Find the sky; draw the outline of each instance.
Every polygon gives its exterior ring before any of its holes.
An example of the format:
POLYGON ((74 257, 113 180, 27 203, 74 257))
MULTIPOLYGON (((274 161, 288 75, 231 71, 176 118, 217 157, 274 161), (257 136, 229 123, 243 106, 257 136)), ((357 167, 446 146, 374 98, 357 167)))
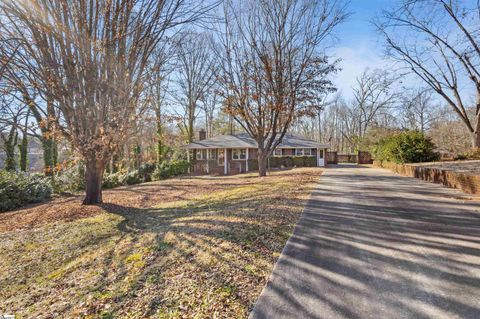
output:
POLYGON ((385 67, 388 63, 383 58, 383 48, 379 36, 371 22, 374 17, 380 13, 382 9, 386 9, 392 4, 392 0, 351 0, 349 7, 349 11, 351 15, 344 24, 339 25, 336 34, 338 38, 338 43, 329 53, 342 60, 340 64, 342 70, 334 77, 334 82, 339 90, 345 97, 350 98, 352 95, 351 87, 355 84, 355 78, 360 75, 367 68, 373 69, 385 67))

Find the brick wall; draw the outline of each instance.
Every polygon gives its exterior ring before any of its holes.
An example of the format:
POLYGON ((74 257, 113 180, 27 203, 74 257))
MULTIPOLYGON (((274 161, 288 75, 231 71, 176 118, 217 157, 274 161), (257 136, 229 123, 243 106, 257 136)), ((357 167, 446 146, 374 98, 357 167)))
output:
POLYGON ((457 188, 467 193, 474 194, 480 194, 480 175, 456 172, 443 169, 412 164, 400 164, 385 162, 374 161, 374 167, 381 167, 390 169, 399 174, 406 176, 418 178, 427 181, 435 183, 439 183, 452 188, 457 188))

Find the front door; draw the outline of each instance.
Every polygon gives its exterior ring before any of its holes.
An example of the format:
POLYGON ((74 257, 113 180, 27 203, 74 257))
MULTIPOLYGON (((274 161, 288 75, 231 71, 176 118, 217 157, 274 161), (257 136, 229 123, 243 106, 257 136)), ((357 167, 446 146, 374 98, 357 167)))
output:
POLYGON ((319 149, 318 160, 318 166, 321 167, 325 166, 325 158, 324 149, 319 149))

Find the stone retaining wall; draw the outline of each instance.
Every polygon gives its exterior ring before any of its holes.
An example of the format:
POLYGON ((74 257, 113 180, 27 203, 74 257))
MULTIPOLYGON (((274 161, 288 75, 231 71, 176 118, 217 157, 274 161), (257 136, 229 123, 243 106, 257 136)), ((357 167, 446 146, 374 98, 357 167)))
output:
POLYGON ((457 188, 467 193, 474 194, 480 194, 480 175, 456 172, 454 171, 431 167, 420 164, 399 164, 388 162, 384 162, 374 161, 374 166, 390 169, 395 172, 404 176, 415 177, 427 181, 435 183, 439 183, 449 187, 457 188))

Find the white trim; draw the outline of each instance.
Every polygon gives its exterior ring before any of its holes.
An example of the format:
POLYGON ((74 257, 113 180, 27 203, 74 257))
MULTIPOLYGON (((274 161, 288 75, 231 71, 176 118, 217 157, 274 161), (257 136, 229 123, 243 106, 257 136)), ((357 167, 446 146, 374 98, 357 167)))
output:
POLYGON ((227 166, 228 159, 228 155, 226 147, 224 150, 224 175, 228 175, 228 168, 227 170, 228 164, 227 166))
POLYGON ((208 174, 210 173, 209 164, 209 154, 210 152, 207 148, 206 155, 206 173, 208 174))
POLYGON ((245 161, 247 156, 246 157, 246 153, 248 149, 247 147, 247 149, 243 148, 235 148, 233 149, 232 150, 232 155, 231 157, 232 161, 245 161), (240 155, 241 157, 241 151, 244 150, 245 150, 245 158, 242 159, 242 158, 235 159, 233 156, 234 155, 234 151, 236 151, 236 150, 240 151, 239 157, 240 155))

